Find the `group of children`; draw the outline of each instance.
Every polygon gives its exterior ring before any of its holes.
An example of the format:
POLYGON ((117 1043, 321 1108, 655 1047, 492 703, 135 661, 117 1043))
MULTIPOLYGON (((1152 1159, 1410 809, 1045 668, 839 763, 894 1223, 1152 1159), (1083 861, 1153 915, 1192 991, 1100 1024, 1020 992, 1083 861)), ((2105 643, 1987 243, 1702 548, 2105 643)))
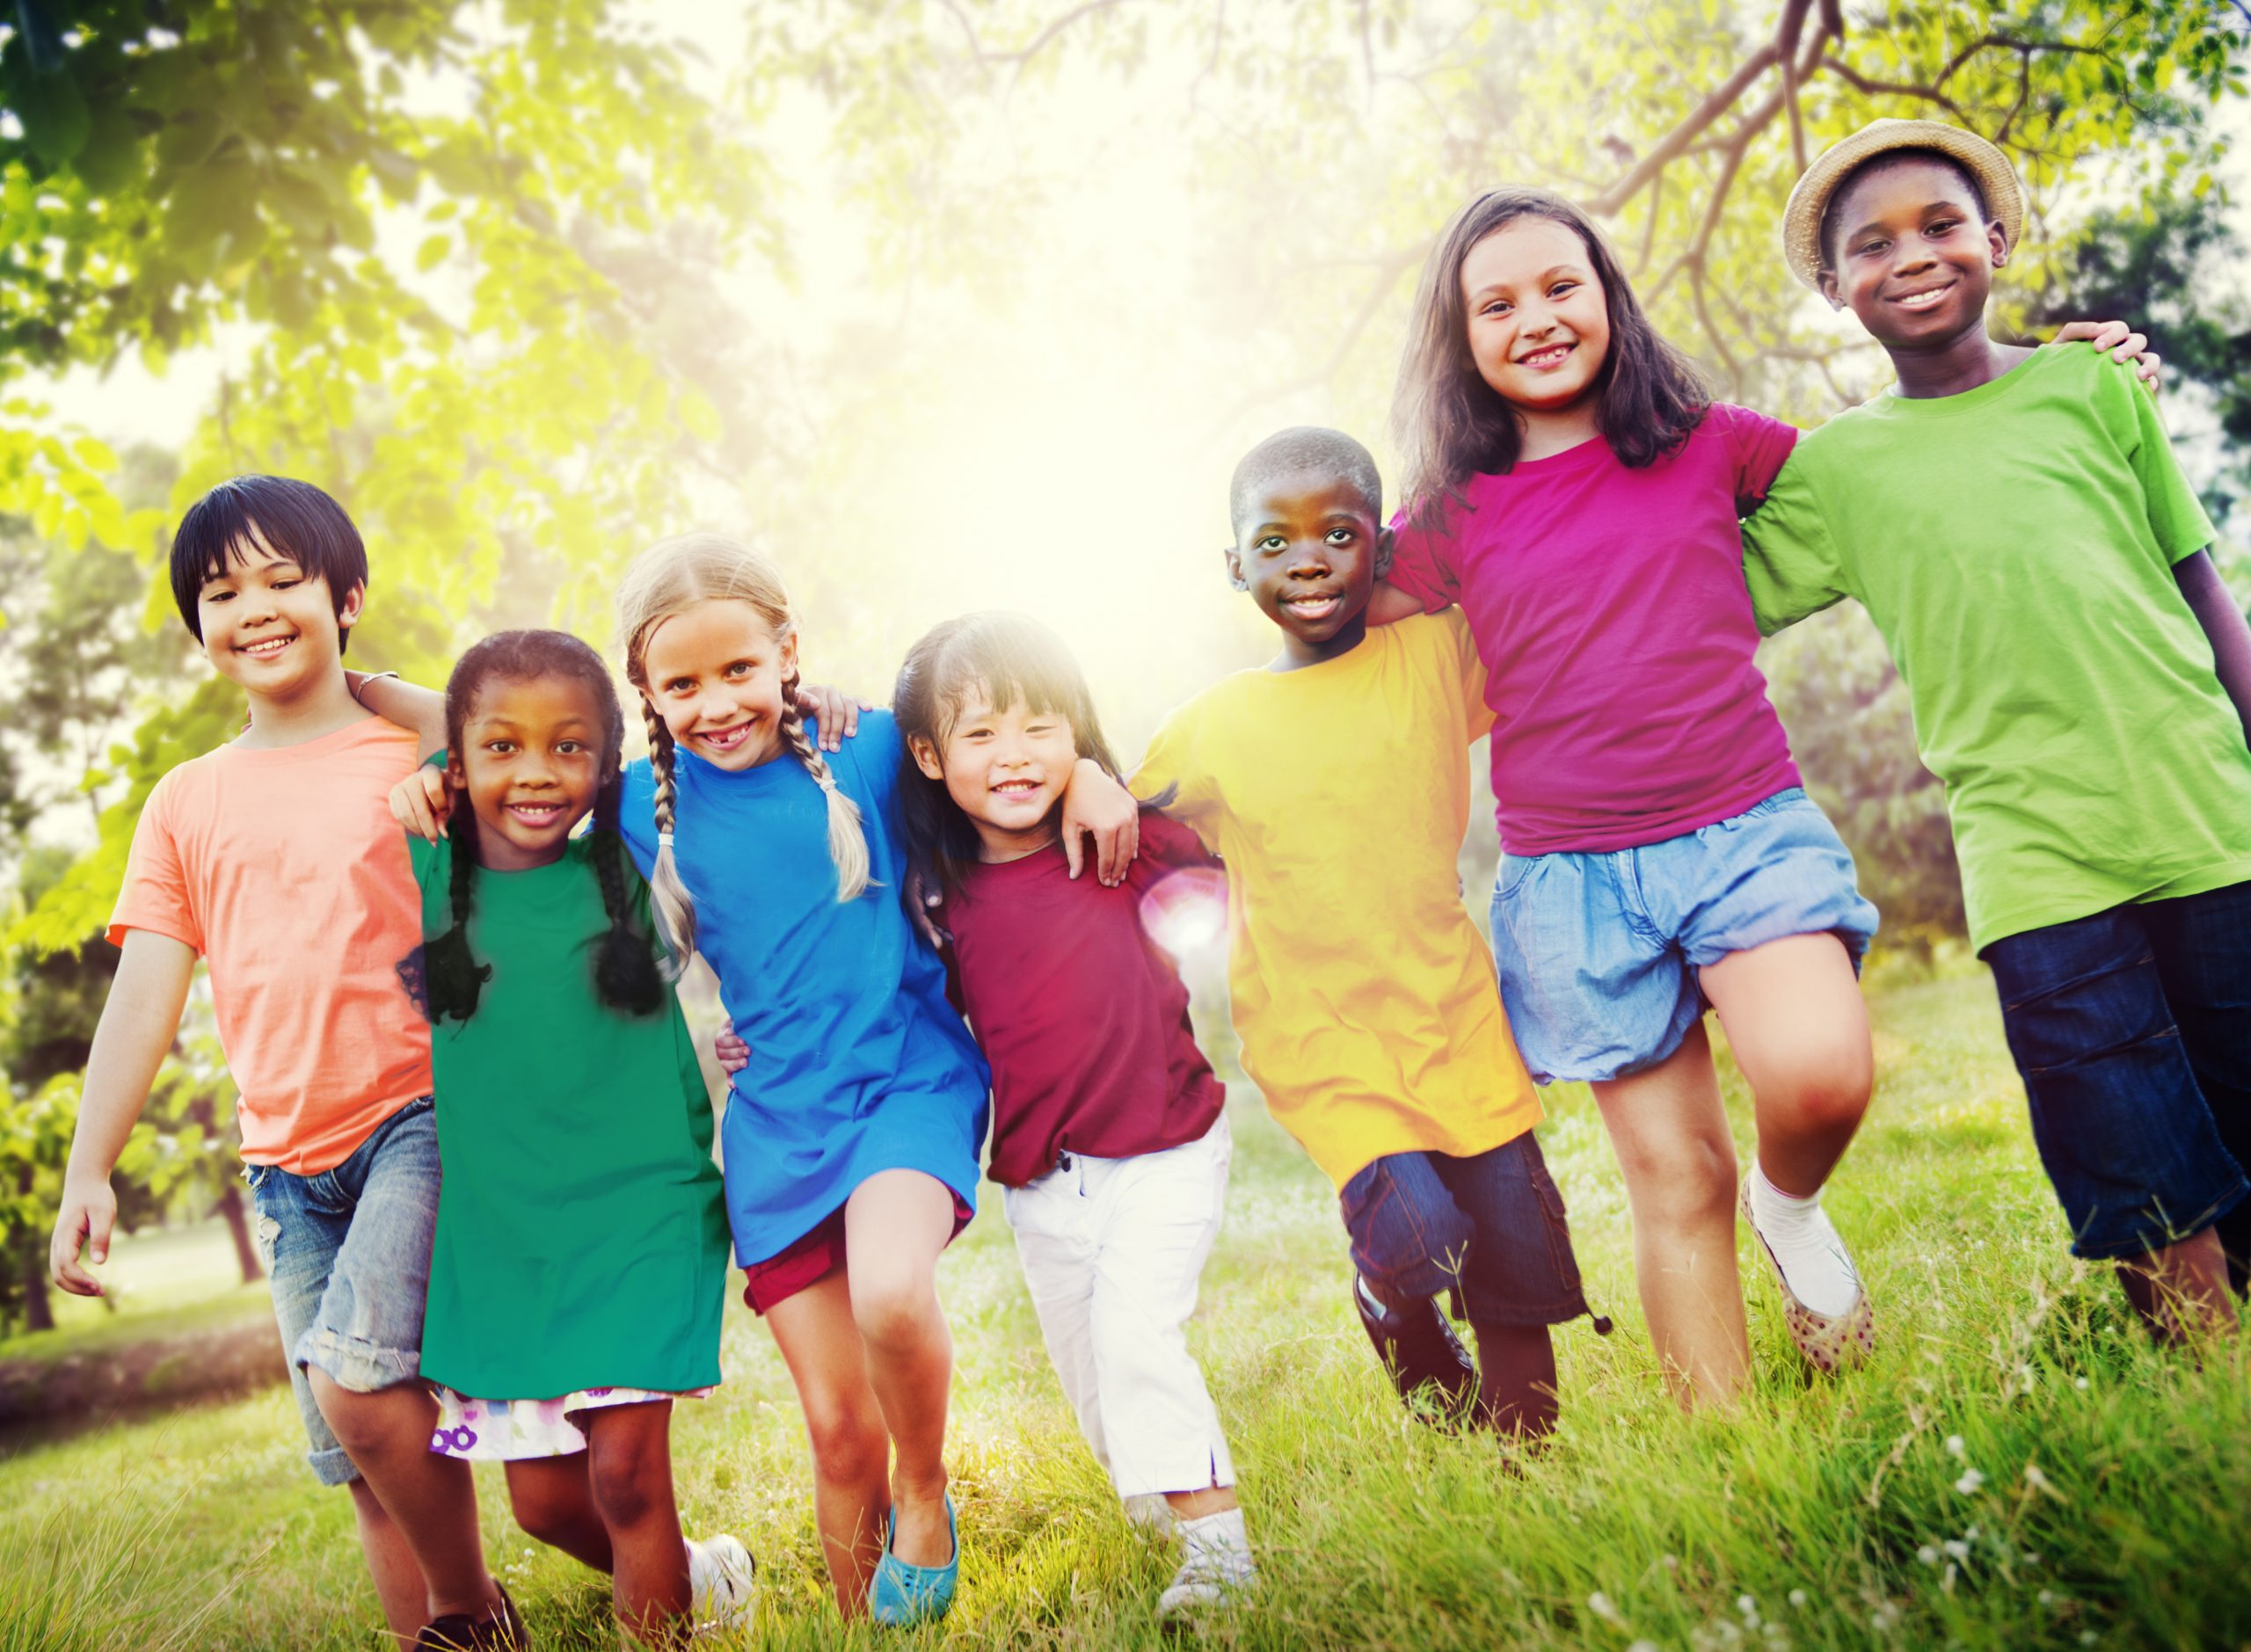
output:
POLYGON ((251 707, 243 738, 166 775, 144 807, 110 936, 122 956, 90 1064, 52 1261, 64 1288, 95 1293, 115 1208, 106 1178, 172 1037, 200 955, 235 1079, 259 1233, 317 1475, 351 1487, 369 1568, 398 1641, 426 1648, 528 1645, 527 1628, 483 1561, 467 1460, 499 1459, 525 1531, 612 1575, 621 1622, 652 1644, 749 1617, 752 1561, 732 1537, 682 1538, 667 1448, 671 1404, 715 1386, 727 1238, 797 1385, 812 1449, 816 1519, 840 1611, 904 1625, 948 1610, 960 1553, 943 1457, 951 1357, 936 1263, 973 1212, 985 1146, 1057 1375, 1128 1510, 1184 1542, 1167 1615, 1239 1601, 1256 1579, 1224 1428, 1182 1333, 1220 1226, 1231 1150, 1221 1093, 1145 913, 1172 878, 1225 879, 1234 1023, 1265 1103, 1337 1186, 1362 1323, 1417 1416, 1536 1445, 1560 1407, 1551 1328, 1587 1313, 1562 1202, 1536 1144, 1537 1081, 1590 1081, 1626 1179, 1641 1299, 1662 1371, 1686 1401, 1728 1401, 1748 1382, 1735 1158, 1701 1015, 1716 1009, 1756 1102, 1758 1149, 1739 1192, 1801 1352, 1826 1372, 1873 1346, 1875 1308, 1819 1195, 1868 1108, 1874 1066, 1855 968, 1876 924, 1841 841, 1804 791, 1752 658, 1758 637, 1850 594, 1869 607, 1907 681, 1925 760, 1948 785, 1975 943, 1995 972, 2041 1153, 2081 1255, 2116 1260, 2133 1306, 2165 1336, 2232 1323, 2244 1275, 2251 1100, 2251 634, 2204 554, 2213 535, 2111 328, 2089 348, 2014 349, 1985 333, 1986 290, 2022 224, 2014 175, 1982 139, 1933 122, 1876 122, 1807 170, 1784 226, 1789 266, 1891 353, 1898 387, 1810 434, 1711 398, 1645 319, 1598 231, 1554 195, 1505 189, 1466 207, 1431 256, 1401 386, 1406 507, 1388 526, 1374 461, 1336 432, 1284 431, 1236 468, 1226 572, 1281 632, 1272 665, 1227 677, 1171 715, 1123 788, 1081 673, 1050 632, 1002 614, 942 623, 908 652, 887 714, 802 687, 797 621, 776 569, 739 543, 697 535, 645 552, 618 593, 619 633, 650 753, 628 764, 615 684, 592 649, 557 632, 504 632, 467 651, 441 695, 342 669, 368 564, 344 512, 306 484, 250 477, 215 488, 182 520, 171 572, 182 617, 251 707), (1472 742, 1489 733, 1504 848, 1487 945, 1457 884, 1472 742), (671 981, 701 951, 733 1029, 721 1150, 671 981))

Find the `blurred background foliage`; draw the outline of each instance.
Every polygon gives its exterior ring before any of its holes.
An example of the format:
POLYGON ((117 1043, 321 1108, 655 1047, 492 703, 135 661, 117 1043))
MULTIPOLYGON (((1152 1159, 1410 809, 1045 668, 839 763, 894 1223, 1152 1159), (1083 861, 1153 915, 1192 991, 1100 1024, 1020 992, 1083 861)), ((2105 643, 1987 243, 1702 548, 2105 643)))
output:
MULTIPOLYGON (((2241 91, 2247 13, 2238 5, 1907 0, 814 0, 739 10, 603 0, 331 0, 326 4, 18 0, 0 14, 0 862, 13 899, 0 985, 0 1203, 7 1244, 0 1319, 41 1322, 44 1241, 86 1047, 113 956, 100 938, 138 808, 158 774, 229 738, 242 712, 172 618, 160 563, 177 511, 219 477, 257 469, 317 481, 361 523, 375 571, 353 661, 437 683, 463 644, 503 624, 557 623, 607 644, 609 588, 638 546, 699 521, 755 535, 777 552, 805 611, 812 671, 882 695, 906 642, 947 613, 992 601, 1041 613, 1080 650, 1120 750, 1131 753, 1169 703, 1263 650, 1254 617, 1216 579, 1224 476, 1244 445, 1289 421, 1338 423, 1387 453, 1386 417, 1409 292, 1438 228, 1468 194, 1503 179, 1548 182, 1601 214, 1657 324, 1700 360, 1723 396, 1812 423, 1882 383, 1881 355, 1790 280, 1776 252, 1781 204, 1804 156, 1877 115, 1934 116, 1974 127, 2007 147, 2029 184, 2033 215, 1999 317, 2013 331, 2086 315, 2142 323, 2169 360, 2171 417, 2223 522, 2246 492, 2251 356, 2220 163, 2241 91), (57 383, 193 361, 205 395, 183 440, 122 448, 54 411, 57 383)), ((1915 760, 1904 695, 1858 611, 1829 614, 1769 647, 1768 672, 1810 784, 1849 839, 1894 943, 1926 947, 1960 932, 1961 906, 1938 787, 1915 760)), ((231 1212, 232 1093, 199 1009, 122 1168, 130 1214, 231 1212)), ((1490 870, 1489 829, 1465 860, 1490 870)))

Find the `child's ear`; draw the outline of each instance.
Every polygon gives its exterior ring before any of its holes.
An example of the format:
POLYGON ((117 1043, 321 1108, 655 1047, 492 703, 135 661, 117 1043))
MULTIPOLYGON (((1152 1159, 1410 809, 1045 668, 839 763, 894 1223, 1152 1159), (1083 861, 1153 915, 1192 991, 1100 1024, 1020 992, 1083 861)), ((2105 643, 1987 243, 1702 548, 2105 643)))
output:
POLYGON ((1818 292, 1833 310, 1841 311, 1847 307, 1835 271, 1824 267, 1817 272, 1818 292))
POLYGON ((1388 526, 1380 528, 1375 537, 1376 552, 1373 564, 1376 578, 1380 579, 1387 577, 1393 564, 1395 550, 1395 533, 1388 526))
POLYGON ((779 652, 781 673, 785 680, 796 676, 798 659, 797 632, 793 630, 781 639, 779 652))
POLYGON ((466 790, 465 769, 459 753, 448 751, 444 770, 448 784, 456 790, 466 790))
POLYGON ((2005 266, 2010 251, 2007 229, 2000 222, 1987 222, 1985 227, 1990 248, 1992 266, 1997 269, 2005 266))
POLYGON ((1227 571, 1227 576, 1231 586, 1238 591, 1248 591, 1248 583, 1242 573, 1238 549, 1231 544, 1222 550, 1227 571))
POLYGON ((943 777, 943 767, 935 746, 928 738, 918 734, 908 737, 907 746, 920 771, 927 777, 935 781, 942 781, 943 777))
POLYGON ((339 630, 347 630, 355 624, 361 616, 364 605, 365 582, 357 582, 346 591, 338 614, 339 630))

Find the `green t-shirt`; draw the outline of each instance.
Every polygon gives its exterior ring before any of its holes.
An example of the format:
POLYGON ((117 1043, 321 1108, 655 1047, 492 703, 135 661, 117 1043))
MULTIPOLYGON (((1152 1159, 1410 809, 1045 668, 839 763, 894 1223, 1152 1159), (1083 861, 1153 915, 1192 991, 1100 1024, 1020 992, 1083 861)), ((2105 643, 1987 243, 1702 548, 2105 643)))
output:
MULTIPOLYGON (((643 1017, 604 1006, 593 986, 594 950, 608 928, 588 840, 575 839, 555 863, 525 871, 477 872, 469 934, 477 959, 492 969, 473 1015, 433 1026, 432 1050, 442 1175, 422 1354, 422 1375, 481 1400, 540 1399, 612 1386, 675 1392, 716 1385, 728 1240, 709 1097, 676 998, 643 1017)), ((451 843, 408 839, 428 938, 450 928, 451 843)), ((647 890, 620 845, 621 876, 647 933, 647 890)))
POLYGON ((1761 629, 1768 634, 1850 595, 1866 605, 1908 688, 1922 761, 1945 783, 1974 946, 2131 902, 2193 894, 2251 877, 2251 761, 2244 724, 2217 680, 2211 647, 2173 579, 2172 564, 2211 543, 2214 529, 2177 465, 2154 406, 2129 368, 2086 346, 2043 348, 1996 381, 1952 397, 1918 400, 1885 393, 1807 434, 1745 529, 1745 573, 1761 629))

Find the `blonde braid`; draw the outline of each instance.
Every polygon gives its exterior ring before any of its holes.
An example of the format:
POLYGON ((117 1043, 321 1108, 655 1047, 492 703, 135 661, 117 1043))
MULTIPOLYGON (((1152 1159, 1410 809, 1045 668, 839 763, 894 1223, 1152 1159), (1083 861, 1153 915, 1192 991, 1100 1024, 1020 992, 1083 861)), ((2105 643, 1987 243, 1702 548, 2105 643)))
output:
POLYGON ((649 881, 652 902, 670 949, 669 972, 675 976, 684 969, 696 949, 696 920, 692 899, 678 873, 674 854, 676 784, 674 774, 674 743, 667 724, 645 695, 644 707, 655 789, 654 813, 658 829, 658 849, 649 881))
POLYGON ((780 730, 788 746, 825 794, 827 813, 828 848, 838 875, 839 902, 853 900, 865 891, 871 881, 870 858, 857 805, 838 785, 829 766, 805 729, 803 717, 797 705, 798 676, 794 673, 783 684, 782 695, 784 710, 780 730))

